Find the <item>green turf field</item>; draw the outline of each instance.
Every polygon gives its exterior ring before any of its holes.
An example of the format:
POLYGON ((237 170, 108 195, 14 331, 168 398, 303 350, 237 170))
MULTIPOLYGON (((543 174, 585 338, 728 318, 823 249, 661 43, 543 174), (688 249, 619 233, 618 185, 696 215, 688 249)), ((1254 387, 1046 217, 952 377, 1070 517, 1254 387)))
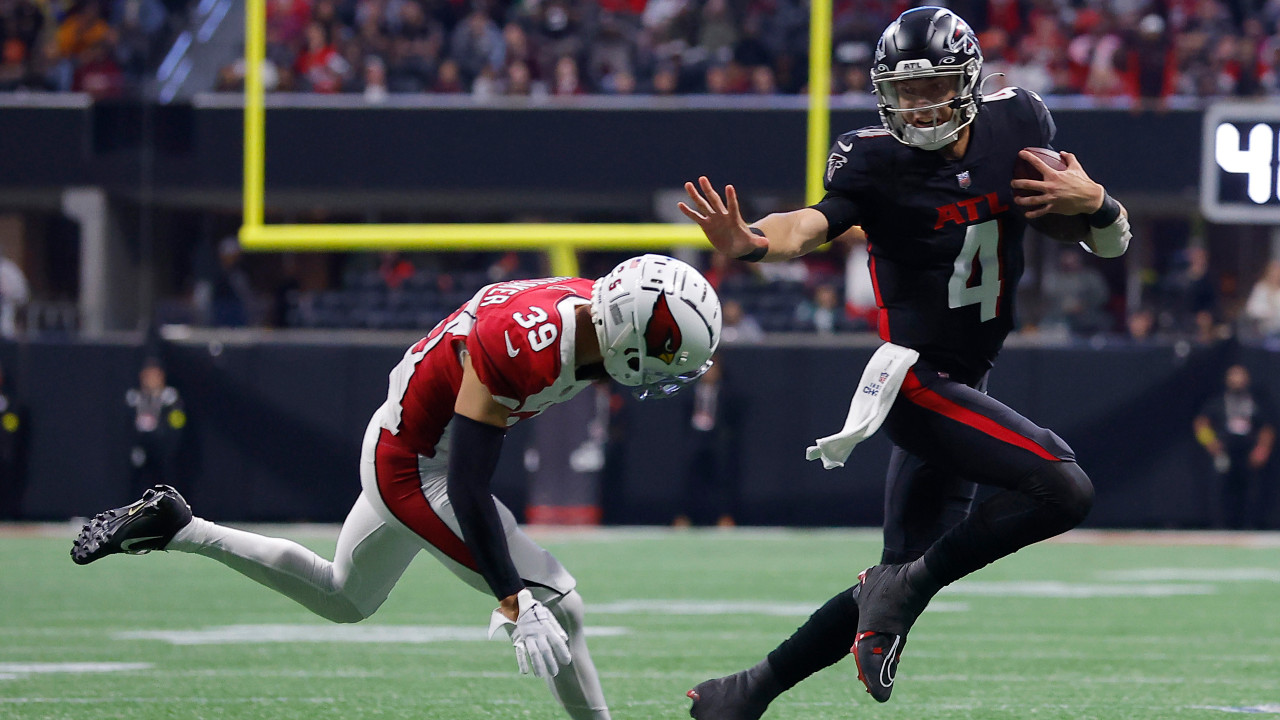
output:
MULTIPOLYGON (((462 585, 424 555, 417 560, 376 617, 360 625, 332 626, 206 558, 168 554, 110 558, 79 568, 68 558, 70 532, 27 536, 11 530, 0 534, 0 718, 249 718, 267 720, 290 718, 562 718, 540 681, 518 675, 508 643, 482 640, 492 601, 462 585)), ((1229 718, 1244 712, 1280 715, 1280 543, 1275 536, 1235 536, 1235 543, 1204 535, 1075 536, 1091 542, 1052 543, 1022 551, 939 595, 913 631, 891 703, 878 706, 861 690, 851 658, 805 682, 774 704, 765 718, 1027 719, 1229 718)), ((687 718, 685 692, 693 683, 753 664, 877 556, 876 534, 865 532, 625 530, 543 535, 539 538, 576 574, 597 636, 590 642, 616 719, 687 718)), ((332 538, 322 533, 298 537, 323 553, 332 552, 332 538)))

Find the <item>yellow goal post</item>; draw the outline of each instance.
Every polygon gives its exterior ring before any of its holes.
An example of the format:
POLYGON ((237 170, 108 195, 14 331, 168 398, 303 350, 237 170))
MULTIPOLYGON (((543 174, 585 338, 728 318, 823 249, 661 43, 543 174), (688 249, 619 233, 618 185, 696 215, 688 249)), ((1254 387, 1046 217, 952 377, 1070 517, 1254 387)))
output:
MULTIPOLYGON (((697 225, 653 223, 518 223, 266 224, 264 220, 265 190, 265 105, 262 70, 266 47, 266 0, 246 0, 246 22, 244 108, 243 220, 239 233, 240 244, 246 251, 359 251, 398 250, 433 251, 480 250, 537 250, 547 252, 552 274, 563 276, 578 276, 577 250, 665 250, 675 247, 706 247, 706 240, 697 225)), ((829 101, 832 9, 831 0, 812 0, 810 22, 810 71, 806 157, 806 202, 811 204, 821 199, 823 174, 829 145, 829 101)))

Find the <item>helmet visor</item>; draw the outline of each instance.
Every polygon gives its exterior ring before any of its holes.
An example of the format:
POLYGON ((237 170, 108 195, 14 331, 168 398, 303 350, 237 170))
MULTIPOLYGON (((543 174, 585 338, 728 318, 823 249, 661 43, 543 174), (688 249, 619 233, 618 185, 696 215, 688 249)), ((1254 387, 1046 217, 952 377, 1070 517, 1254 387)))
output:
POLYGON ((686 386, 694 382, 708 371, 713 364, 713 360, 708 360, 695 370, 673 376, 665 376, 658 379, 643 383, 632 388, 632 393, 638 400, 655 399, 670 397, 686 386))
POLYGON ((927 150, 940 149, 955 140, 962 128, 972 121, 976 108, 971 86, 967 82, 968 77, 963 68, 948 68, 944 70, 932 69, 928 71, 885 72, 877 74, 875 80, 876 92, 880 99, 878 106, 884 125, 898 140, 908 145, 927 150))
POLYGON ((884 109, 893 113, 933 114, 950 105, 953 100, 964 92, 965 77, 962 71, 958 69, 952 71, 938 71, 925 75, 903 77, 901 73, 882 73, 876 80, 876 87, 884 109))

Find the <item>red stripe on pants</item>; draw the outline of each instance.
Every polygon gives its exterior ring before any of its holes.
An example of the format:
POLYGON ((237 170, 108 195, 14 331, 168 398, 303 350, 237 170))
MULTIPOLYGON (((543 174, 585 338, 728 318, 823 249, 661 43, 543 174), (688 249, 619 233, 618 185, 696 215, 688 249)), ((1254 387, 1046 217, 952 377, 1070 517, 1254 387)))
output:
POLYGON ((909 371, 903 383, 903 393, 908 400, 919 406, 936 412, 999 440, 1031 452, 1045 459, 1056 461, 1061 459, 1034 441, 1001 425, 994 420, 962 406, 932 390, 925 388, 913 371, 909 371))
MULTIPOLYGON (((881 339, 891 343, 891 336, 888 313, 881 294, 876 269, 875 255, 871 255, 869 261, 869 270, 873 286, 873 291, 876 303, 879 309, 877 321, 878 332, 881 339)), ((869 241, 867 247, 869 254, 871 250, 871 244, 869 241)))
POLYGON ((457 536, 433 510, 422 491, 417 454, 399 445, 389 430, 382 428, 375 453, 375 465, 377 485, 382 501, 398 520, 453 560, 474 571, 479 571, 472 555, 461 538, 457 536))

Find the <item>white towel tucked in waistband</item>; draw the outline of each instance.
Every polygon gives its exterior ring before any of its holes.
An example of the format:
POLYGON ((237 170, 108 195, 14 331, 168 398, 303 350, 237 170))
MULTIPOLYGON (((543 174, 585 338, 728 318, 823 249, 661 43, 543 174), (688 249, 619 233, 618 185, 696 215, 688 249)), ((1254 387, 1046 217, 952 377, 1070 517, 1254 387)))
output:
POLYGON ((875 352, 865 368, 857 389, 850 403, 850 408, 842 430, 835 434, 816 440, 816 445, 807 448, 806 456, 808 460, 821 459, 825 469, 842 467, 855 446, 875 433, 889 412, 907 372, 919 358, 919 353, 914 350, 887 342, 875 352))

